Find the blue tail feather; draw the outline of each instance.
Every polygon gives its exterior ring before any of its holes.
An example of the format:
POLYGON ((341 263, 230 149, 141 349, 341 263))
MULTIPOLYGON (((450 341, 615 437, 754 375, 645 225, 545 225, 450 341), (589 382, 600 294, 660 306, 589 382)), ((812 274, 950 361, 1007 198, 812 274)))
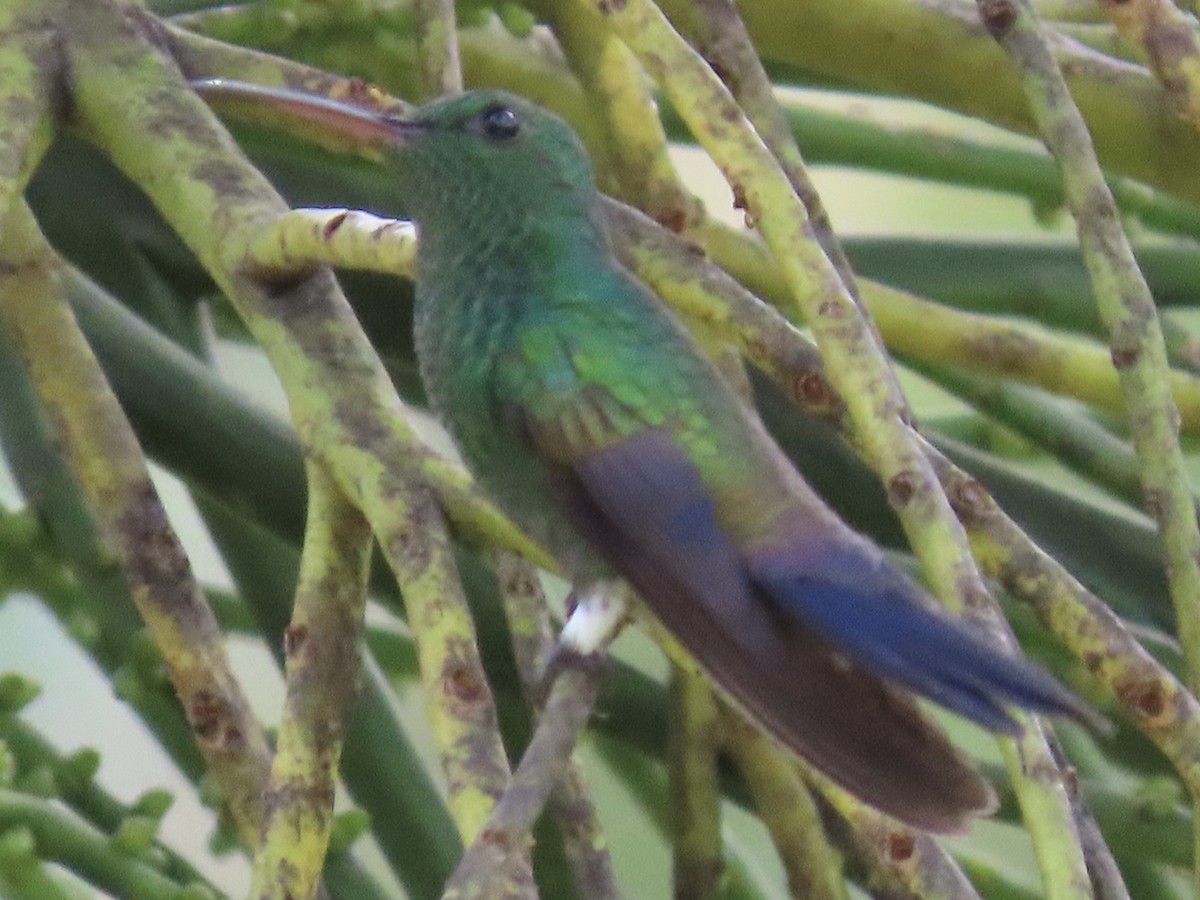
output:
POLYGON ((1075 696, 1049 674, 1024 659, 997 648, 969 626, 930 609, 913 599, 918 589, 903 576, 885 566, 871 566, 867 556, 834 551, 816 570, 792 564, 777 554, 752 566, 752 578, 786 616, 815 631, 856 663, 994 731, 1016 734, 1021 729, 1004 707, 1010 705, 1041 713, 1081 715, 1075 696))

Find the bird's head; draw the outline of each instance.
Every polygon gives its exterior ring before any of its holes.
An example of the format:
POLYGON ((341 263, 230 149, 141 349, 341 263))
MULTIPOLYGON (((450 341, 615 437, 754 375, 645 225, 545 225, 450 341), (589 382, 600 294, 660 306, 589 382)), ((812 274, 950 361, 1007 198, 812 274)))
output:
POLYGON ((533 238, 536 234, 563 231, 576 232, 592 217, 596 194, 589 156, 574 131, 558 116, 522 98, 497 90, 478 90, 433 101, 394 123, 393 151, 409 212, 429 238, 440 223, 451 222, 458 239, 500 230, 533 238))
POLYGON ((210 99, 270 108, 288 119, 301 120, 313 136, 336 136, 356 146, 374 148, 392 160, 408 212, 424 228, 442 221, 460 223, 486 219, 489 228, 531 220, 590 214, 596 197, 591 164, 584 146, 569 125, 556 115, 514 94, 488 89, 447 96, 398 114, 294 91, 218 80, 196 83, 197 90, 210 99))
MULTIPOLYGON (((555 203, 594 191, 590 161, 580 139, 562 119, 520 97, 496 90, 480 90, 435 101, 396 121, 393 146, 418 218, 428 211, 419 208, 429 203, 457 206, 460 198, 469 204, 486 199, 526 213, 551 208, 555 203)), ((455 211, 469 214, 469 206, 455 211)))

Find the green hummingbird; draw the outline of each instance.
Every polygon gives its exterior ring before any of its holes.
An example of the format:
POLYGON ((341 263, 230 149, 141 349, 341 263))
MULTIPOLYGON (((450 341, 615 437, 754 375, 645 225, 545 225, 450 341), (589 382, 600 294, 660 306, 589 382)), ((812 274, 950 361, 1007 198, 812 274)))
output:
POLYGON ((1050 675, 940 611, 916 583, 890 565, 879 548, 838 519, 785 458, 758 418, 649 289, 616 261, 604 226, 588 154, 565 121, 523 99, 490 89, 442 98, 398 117, 298 93, 225 83, 207 88, 290 110, 385 151, 420 236, 415 315, 416 352, 427 393, 481 484, 516 522, 551 551, 573 582, 579 602, 563 630, 562 644, 585 654, 599 649, 624 612, 612 585, 623 578, 723 690, 788 747, 868 803, 920 830, 956 832, 995 804, 991 789, 939 728, 920 713, 912 691, 994 731, 1015 735, 1021 729, 1006 707, 1080 716, 1079 701, 1050 675))

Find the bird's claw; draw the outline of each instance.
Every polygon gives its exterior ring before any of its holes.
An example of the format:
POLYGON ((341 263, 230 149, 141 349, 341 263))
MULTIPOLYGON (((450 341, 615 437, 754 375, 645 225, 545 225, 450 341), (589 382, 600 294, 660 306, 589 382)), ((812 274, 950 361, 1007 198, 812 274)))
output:
POLYGON ((627 614, 627 605, 621 594, 621 588, 617 582, 600 582, 568 598, 568 617, 559 640, 546 663, 537 691, 539 698, 544 698, 556 678, 567 669, 582 669, 602 666, 606 658, 605 649, 619 630, 627 614))

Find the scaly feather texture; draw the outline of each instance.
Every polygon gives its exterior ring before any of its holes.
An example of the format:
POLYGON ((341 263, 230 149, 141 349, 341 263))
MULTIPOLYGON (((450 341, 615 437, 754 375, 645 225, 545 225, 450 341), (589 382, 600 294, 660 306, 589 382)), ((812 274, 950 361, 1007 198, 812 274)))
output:
MULTIPOLYGON (((494 91, 478 91, 434 102, 399 120, 316 100, 324 126, 335 124, 388 148, 421 234, 416 319, 417 352, 428 392, 479 479, 517 522, 551 550, 582 589, 620 574, 723 689, 788 746, 872 805, 918 828, 956 832, 993 803, 990 789, 937 727, 922 715, 907 690, 919 693, 995 731, 1018 731, 1007 707, 1078 715, 1077 700, 1046 672, 985 642, 973 629, 942 614, 914 582, 888 565, 879 549, 838 520, 785 459, 757 418, 649 290, 615 262, 601 223, 588 157, 564 122, 522 99, 494 91)), ((295 111, 305 100, 289 94, 285 100, 295 111)), ((261 91, 267 103, 285 95, 261 91)))

